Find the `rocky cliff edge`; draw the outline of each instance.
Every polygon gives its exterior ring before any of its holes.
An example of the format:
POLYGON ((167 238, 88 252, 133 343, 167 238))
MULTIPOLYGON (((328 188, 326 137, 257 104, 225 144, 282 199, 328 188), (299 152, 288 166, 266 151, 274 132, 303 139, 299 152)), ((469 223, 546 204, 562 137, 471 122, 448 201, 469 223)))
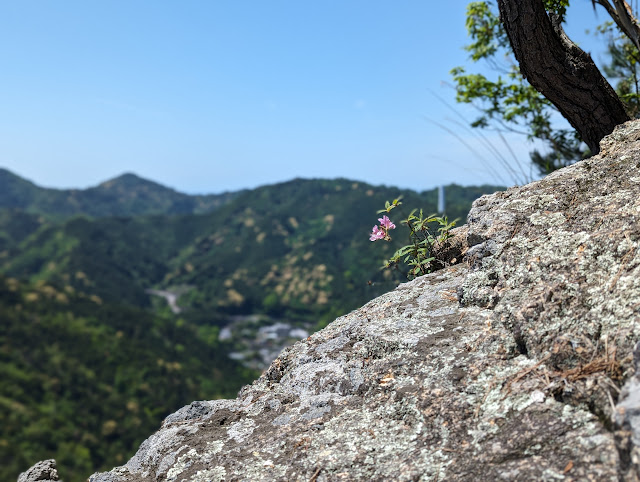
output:
POLYGON ((279 480, 333 481, 349 480, 638 480, 640 469, 640 377, 635 369, 640 360, 640 267, 640 122, 629 122, 602 141, 601 154, 554 173, 540 181, 481 198, 475 202, 466 226, 456 231, 456 241, 466 253, 463 262, 405 284, 330 324, 327 328, 285 350, 258 380, 243 389, 235 400, 196 401, 166 418, 159 431, 149 437, 126 465, 90 477, 90 482, 157 481, 279 480))

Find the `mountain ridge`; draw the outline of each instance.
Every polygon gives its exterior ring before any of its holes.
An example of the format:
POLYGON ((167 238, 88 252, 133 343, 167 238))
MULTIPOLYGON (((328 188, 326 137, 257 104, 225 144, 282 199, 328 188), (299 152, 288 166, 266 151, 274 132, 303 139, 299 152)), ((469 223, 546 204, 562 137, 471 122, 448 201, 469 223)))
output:
POLYGON ((195 195, 186 194, 158 183, 128 172, 107 180, 95 186, 84 189, 59 189, 42 187, 4 168, 0 168, 0 208, 16 208, 54 220, 61 220, 77 215, 86 215, 91 217, 130 216, 158 214, 196 214, 210 212, 225 204, 246 190, 228 191, 217 194, 195 195))

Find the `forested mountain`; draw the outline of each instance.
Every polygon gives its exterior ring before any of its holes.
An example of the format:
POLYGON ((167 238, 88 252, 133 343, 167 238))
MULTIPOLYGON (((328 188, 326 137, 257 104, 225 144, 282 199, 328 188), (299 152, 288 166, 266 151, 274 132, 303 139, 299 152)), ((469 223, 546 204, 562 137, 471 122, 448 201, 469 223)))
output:
POLYGON ((64 481, 81 481, 99 467, 106 468, 127 459, 143 439, 156 428, 163 417, 192 400, 220 398, 234 396, 240 386, 251 381, 257 375, 228 358, 228 349, 218 341, 217 327, 198 327, 181 320, 129 306, 103 303, 98 297, 78 294, 68 286, 58 286, 44 282, 25 284, 13 278, 0 277, 0 463, 0 480, 16 480, 18 474, 39 459, 55 457, 64 469, 61 475, 64 481))
MULTIPOLYGON (((149 305, 148 288, 188 287, 179 303, 191 309, 237 314, 264 312, 298 318, 319 317, 325 321, 356 307, 405 279, 404 273, 380 272, 378 268, 407 238, 408 232, 401 227, 394 232, 394 243, 371 243, 367 235, 377 220, 376 212, 385 202, 402 195, 406 214, 411 208, 422 208, 427 212, 435 212, 437 200, 436 189, 420 193, 382 186, 373 186, 348 180, 296 180, 240 193, 214 212, 200 215, 75 218, 55 224, 24 215, 19 211, 5 212, 4 251, 0 253, 0 271, 14 277, 48 281, 70 286, 81 292, 95 295, 108 302, 118 301, 141 307, 149 305)), ((471 201, 483 193, 496 191, 496 186, 464 187, 447 186, 449 217, 464 220, 471 201)))
MULTIPOLYGON (((428 213, 436 211, 437 190, 416 192, 346 180, 296 180, 216 197, 186 195, 128 174, 85 191, 44 190, 4 170, 0 175, 0 232, 0 361, 3 371, 0 386, 0 480, 11 480, 34 461, 54 456, 70 472, 61 474, 67 482, 81 480, 95 469, 109 467, 129 457, 141 439, 158 426, 163 416, 193 400, 229 396, 257 374, 230 359, 230 352, 238 350, 238 339, 218 336, 232 320, 247 319, 255 331, 266 323, 286 323, 309 330, 317 328, 407 279, 402 272, 380 271, 379 266, 408 238, 398 209, 391 216, 398 226, 390 243, 369 241, 369 234, 385 201, 402 195, 404 214, 417 207, 428 213), (149 287, 177 293, 181 314, 171 313, 162 299, 148 295, 149 287)), ((473 199, 500 188, 493 186, 467 187, 446 186, 448 216, 463 221, 473 199)))
POLYGON ((214 210, 240 194, 242 191, 211 195, 187 195, 129 173, 120 176, 94 187, 82 190, 76 189, 63 190, 59 189, 42 188, 0 167, 0 208, 17 208, 31 213, 40 214, 47 218, 58 220, 81 214, 92 217, 113 216, 132 216, 154 214, 189 214, 209 212, 214 210))
MULTIPOLYGON (((330 321, 406 280, 405 272, 379 271, 382 264, 400 246, 408 242, 408 230, 400 225, 401 213, 407 214, 413 208, 422 208, 428 213, 437 211, 437 190, 420 193, 382 186, 373 186, 344 179, 331 180, 297 180, 248 191, 223 208, 208 216, 207 230, 186 247, 171 262, 172 270, 165 275, 162 286, 183 285, 198 287, 184 294, 181 301, 187 306, 201 310, 223 310, 231 313, 264 312, 295 319, 310 317, 315 320, 330 321), (385 200, 391 200, 403 195, 403 209, 394 211, 391 216, 398 225, 391 243, 372 243, 368 236, 378 217, 376 211, 384 207, 385 200)), ((485 192, 494 192, 496 187, 463 188, 449 185, 451 202, 447 213, 464 221, 472 200, 485 192)))

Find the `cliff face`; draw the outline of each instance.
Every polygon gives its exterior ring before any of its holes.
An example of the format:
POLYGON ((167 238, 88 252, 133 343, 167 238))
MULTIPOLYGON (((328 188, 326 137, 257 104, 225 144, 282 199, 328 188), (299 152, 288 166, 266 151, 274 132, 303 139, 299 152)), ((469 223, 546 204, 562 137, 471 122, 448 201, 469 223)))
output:
POLYGON ((640 473, 640 379, 635 378, 640 326, 640 121, 624 124, 602 142, 600 154, 533 183, 478 199, 469 216, 467 226, 457 231, 457 241, 467 249, 464 262, 407 283, 330 324, 327 328, 285 350, 260 379, 243 389, 235 400, 197 401, 169 416, 126 465, 90 478, 91 482, 151 481, 298 480, 637 480, 640 473))

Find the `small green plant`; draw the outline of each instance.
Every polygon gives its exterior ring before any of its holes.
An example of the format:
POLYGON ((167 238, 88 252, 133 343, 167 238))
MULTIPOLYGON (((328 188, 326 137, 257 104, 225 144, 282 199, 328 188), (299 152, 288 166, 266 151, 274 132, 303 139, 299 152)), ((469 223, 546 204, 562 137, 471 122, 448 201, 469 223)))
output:
MULTIPOLYGON (((422 210, 414 210, 400 223, 408 227, 410 244, 398 249, 392 257, 381 268, 394 268, 403 262, 410 267, 407 277, 411 279, 434 271, 436 259, 433 252, 434 246, 443 244, 451 235, 450 231, 455 225, 456 221, 449 222, 446 216, 440 217, 433 214, 425 217, 422 210), (436 230, 432 231, 429 224, 435 224, 439 226, 436 230)), ((373 227, 369 239, 373 241, 382 240, 391 241, 390 230, 397 228, 386 214, 378 220, 380 224, 373 227)), ((377 213, 389 213, 402 204, 400 197, 390 202, 386 201, 384 208, 377 213)))

